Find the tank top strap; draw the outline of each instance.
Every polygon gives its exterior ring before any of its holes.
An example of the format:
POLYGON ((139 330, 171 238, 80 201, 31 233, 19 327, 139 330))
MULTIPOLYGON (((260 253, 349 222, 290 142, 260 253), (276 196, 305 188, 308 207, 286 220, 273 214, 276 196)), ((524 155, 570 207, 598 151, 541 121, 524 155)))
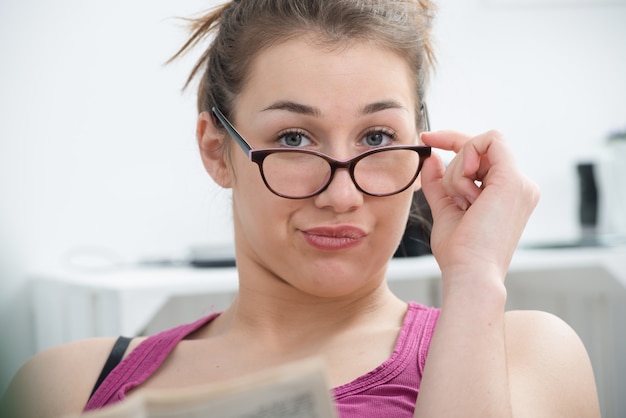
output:
POLYGON ((163 362, 180 341, 190 334, 196 331, 217 317, 220 313, 215 313, 191 323, 183 325, 158 333, 147 338, 142 342, 114 369, 110 373, 90 399, 84 409, 86 411, 97 409, 124 399, 127 392, 147 380, 163 362))
POLYGON ((416 334, 417 354, 417 361, 420 378, 423 375, 426 359, 430 345, 435 329, 440 313, 440 309, 431 307, 427 307, 414 302, 409 303, 415 314, 413 325, 413 330, 416 334))

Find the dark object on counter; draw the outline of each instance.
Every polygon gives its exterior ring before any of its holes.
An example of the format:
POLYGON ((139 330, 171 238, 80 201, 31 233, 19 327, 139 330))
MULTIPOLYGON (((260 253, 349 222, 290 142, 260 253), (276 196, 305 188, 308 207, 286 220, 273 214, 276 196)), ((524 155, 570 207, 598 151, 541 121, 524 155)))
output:
POLYGON ((579 221, 583 230, 583 234, 595 233, 598 219, 598 191, 593 163, 579 163, 577 166, 579 185, 579 221))

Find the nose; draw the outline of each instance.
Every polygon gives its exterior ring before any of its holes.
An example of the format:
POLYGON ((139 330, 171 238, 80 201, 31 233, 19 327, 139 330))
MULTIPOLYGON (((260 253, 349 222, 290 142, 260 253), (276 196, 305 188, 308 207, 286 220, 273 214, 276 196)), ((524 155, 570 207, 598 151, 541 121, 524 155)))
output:
POLYGON ((362 192, 357 189, 351 177, 348 169, 344 168, 340 168, 335 171, 333 178, 330 183, 324 191, 314 197, 315 205, 320 208, 331 208, 338 213, 343 213, 351 211, 361 206, 363 203, 364 196, 362 192))

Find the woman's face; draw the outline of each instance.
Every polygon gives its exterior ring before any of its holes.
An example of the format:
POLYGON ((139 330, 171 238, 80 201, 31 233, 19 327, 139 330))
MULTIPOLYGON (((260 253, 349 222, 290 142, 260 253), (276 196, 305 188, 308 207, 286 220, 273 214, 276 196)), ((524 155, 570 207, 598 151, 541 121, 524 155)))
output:
MULTIPOLYGON (((355 156, 370 148, 385 145, 416 144, 414 81, 406 62, 394 53, 369 43, 358 43, 349 47, 331 50, 312 45, 303 37, 271 47, 261 53, 253 62, 245 88, 236 100, 231 121, 253 148, 300 147, 319 151, 341 160, 355 156)), ((374 197, 365 195, 356 189, 346 169, 338 170, 328 188, 317 196, 299 200, 281 198, 270 192, 264 185, 258 169, 234 143, 229 154, 232 167, 233 207, 238 264, 243 268, 256 266, 270 278, 307 293, 325 297, 340 297, 377 288, 384 276, 385 266, 395 250, 403 233, 414 188, 389 197, 374 197)))

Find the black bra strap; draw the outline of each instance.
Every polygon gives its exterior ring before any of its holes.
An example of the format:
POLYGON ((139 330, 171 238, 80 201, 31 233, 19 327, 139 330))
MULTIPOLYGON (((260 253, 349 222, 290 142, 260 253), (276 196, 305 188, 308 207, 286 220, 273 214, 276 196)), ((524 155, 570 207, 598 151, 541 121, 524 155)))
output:
POLYGON ((91 398, 106 378, 115 367, 120 363, 129 344, 132 339, 127 337, 120 336, 116 341, 107 359, 103 368, 91 393, 89 398, 91 398))

